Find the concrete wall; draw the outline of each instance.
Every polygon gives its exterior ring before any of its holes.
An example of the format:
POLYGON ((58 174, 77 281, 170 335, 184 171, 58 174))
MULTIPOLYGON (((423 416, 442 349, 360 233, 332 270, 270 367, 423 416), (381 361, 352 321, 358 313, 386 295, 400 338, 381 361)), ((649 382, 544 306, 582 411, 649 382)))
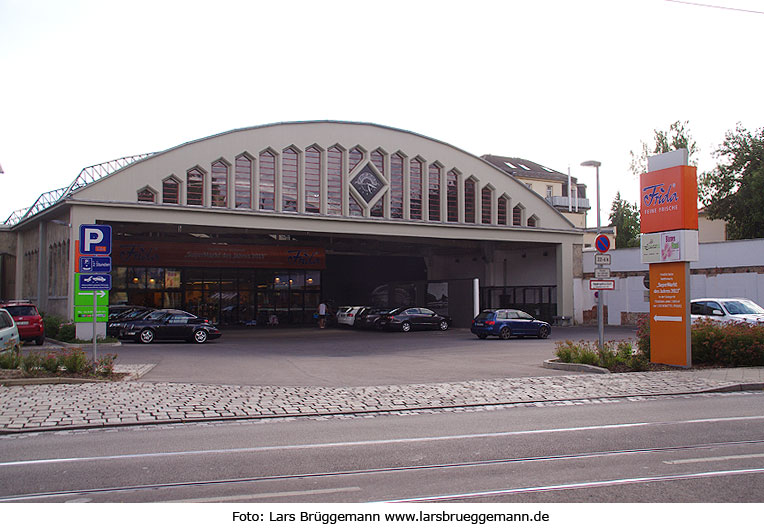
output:
MULTIPOLYGON (((742 297, 751 299, 760 305, 764 304, 764 239, 701 243, 699 261, 691 263, 690 297, 742 297)), ((616 290, 604 292, 604 303, 607 307, 608 325, 632 324, 637 316, 649 312, 648 289, 643 285, 649 266, 641 263, 639 248, 611 250, 611 274, 616 280, 616 290)), ((591 311, 596 308, 597 301, 588 285, 594 271, 594 252, 583 252, 584 278, 574 280, 577 285, 574 289, 575 317, 577 323, 590 322, 592 316, 596 323, 596 313, 591 311)))

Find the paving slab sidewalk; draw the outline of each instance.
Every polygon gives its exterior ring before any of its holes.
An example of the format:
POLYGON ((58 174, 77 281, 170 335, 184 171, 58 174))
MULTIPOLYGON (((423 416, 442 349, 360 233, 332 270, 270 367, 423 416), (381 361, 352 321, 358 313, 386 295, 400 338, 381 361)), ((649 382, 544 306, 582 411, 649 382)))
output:
MULTIPOLYGON (((563 374, 557 376, 493 379, 429 384, 383 385, 359 387, 291 387, 158 383, 143 382, 135 380, 107 383, 49 384, 0 387, 0 434, 53 430, 235 419, 271 418, 314 415, 349 414, 511 404, 532 402, 681 394, 717 391, 764 390, 764 368, 736 368, 609 374, 563 374)), ((151 366, 117 367, 137 377, 151 366)))

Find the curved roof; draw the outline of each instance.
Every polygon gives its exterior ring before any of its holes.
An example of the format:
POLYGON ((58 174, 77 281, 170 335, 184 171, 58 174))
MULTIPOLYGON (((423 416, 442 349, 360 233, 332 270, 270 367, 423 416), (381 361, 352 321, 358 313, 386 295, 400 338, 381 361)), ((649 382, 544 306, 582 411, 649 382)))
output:
MULTIPOLYGON (((568 230, 574 226, 539 195, 486 160, 445 142, 406 130, 369 123, 326 120, 276 123, 237 129, 190 141, 160 152, 122 159, 102 174, 91 171, 87 182, 80 178, 51 197, 48 206, 64 200, 122 203, 175 209, 179 208, 229 210, 233 213, 280 214, 357 218, 381 221, 415 221, 419 223, 456 223, 475 226, 498 226, 568 230), (177 185, 177 197, 164 195, 169 177, 177 185), (425 187, 417 190, 420 178, 425 187), (429 187, 440 187, 439 193, 429 187)), ((21 219, 25 219, 41 210, 32 208, 21 219)))

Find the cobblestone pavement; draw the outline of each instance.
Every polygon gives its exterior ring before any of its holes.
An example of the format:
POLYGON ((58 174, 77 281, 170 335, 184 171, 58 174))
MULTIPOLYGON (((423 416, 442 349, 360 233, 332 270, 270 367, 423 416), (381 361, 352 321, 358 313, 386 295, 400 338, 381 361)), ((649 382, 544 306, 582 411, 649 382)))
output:
POLYGON ((132 373, 133 379, 112 383, 47 384, 0 387, 0 434, 89 427, 120 426, 232 419, 271 418, 309 415, 350 414, 525 403, 530 402, 683 394, 713 391, 764 390, 764 368, 721 369, 609 374, 563 374, 559 376, 498 379, 443 383, 354 387, 285 387, 160 383, 141 382, 135 379, 152 366, 121 366, 118 371, 132 373))

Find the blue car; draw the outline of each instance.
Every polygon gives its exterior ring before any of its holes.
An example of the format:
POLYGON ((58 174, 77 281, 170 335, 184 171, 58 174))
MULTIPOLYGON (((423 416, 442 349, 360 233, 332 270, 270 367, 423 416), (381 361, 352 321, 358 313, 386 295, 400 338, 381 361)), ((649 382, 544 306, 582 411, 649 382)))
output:
POLYGON ((471 332, 480 339, 484 339, 490 336, 497 336, 502 339, 508 339, 513 336, 535 336, 541 339, 547 338, 551 332, 551 327, 549 323, 536 319, 528 313, 514 309, 489 309, 481 311, 472 321, 471 332))

